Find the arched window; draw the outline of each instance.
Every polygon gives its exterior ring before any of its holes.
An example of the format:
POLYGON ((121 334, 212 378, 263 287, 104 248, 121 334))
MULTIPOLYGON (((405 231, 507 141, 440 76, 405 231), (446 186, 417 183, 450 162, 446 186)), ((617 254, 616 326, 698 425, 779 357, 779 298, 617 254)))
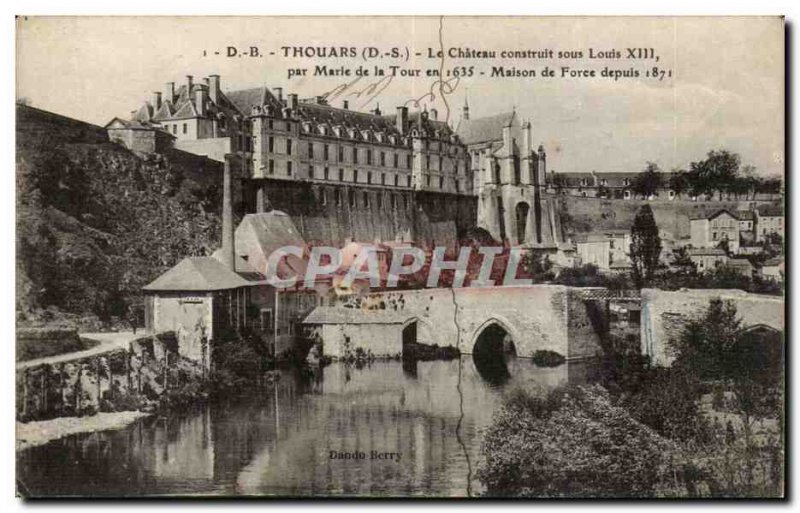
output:
POLYGON ((521 244, 525 242, 525 236, 527 224, 527 219, 530 208, 528 204, 524 202, 519 202, 516 207, 516 218, 517 240, 518 244, 521 244))

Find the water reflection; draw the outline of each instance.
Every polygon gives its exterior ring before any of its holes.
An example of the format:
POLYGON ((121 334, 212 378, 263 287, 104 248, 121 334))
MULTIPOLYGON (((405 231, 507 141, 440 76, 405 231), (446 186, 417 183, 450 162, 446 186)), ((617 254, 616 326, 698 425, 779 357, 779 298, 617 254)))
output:
MULTIPOLYGON (((150 495, 169 494, 460 496, 467 495, 468 482, 479 459, 481 435, 506 390, 517 386, 543 393, 562 384, 590 379, 584 363, 545 369, 537 368, 528 360, 511 358, 503 361, 508 376, 503 380, 485 379, 468 356, 459 361, 406 363, 381 361, 359 369, 337 363, 316 371, 285 371, 279 381, 242 400, 210 406, 187 414, 146 419, 122 431, 70 437, 18 454, 18 476, 24 488, 34 495, 150 495)), ((472 475, 471 492, 481 492, 480 484, 472 475)))

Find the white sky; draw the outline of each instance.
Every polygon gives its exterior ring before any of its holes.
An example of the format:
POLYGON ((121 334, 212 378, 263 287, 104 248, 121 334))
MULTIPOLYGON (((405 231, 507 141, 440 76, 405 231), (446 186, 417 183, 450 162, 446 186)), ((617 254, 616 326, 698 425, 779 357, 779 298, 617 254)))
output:
MULTIPOLYGON (((444 18, 443 39, 445 49, 453 46, 501 51, 505 49, 604 50, 615 48, 625 54, 625 47, 654 47, 661 60, 656 65, 673 69, 673 78, 658 82, 651 80, 489 78, 490 62, 447 59, 446 67, 476 64, 487 71, 486 76, 464 79, 447 99, 456 122, 467 93, 473 118, 513 109, 533 123, 534 144, 545 143, 550 168, 561 171, 637 171, 650 159, 666 170, 699 159, 710 149, 725 148, 741 154, 744 163, 755 165, 760 174, 783 174, 784 152, 784 32, 781 18, 587 18, 565 17, 535 18, 451 18, 444 18)), ((34 106, 102 125, 114 116, 126 116, 170 80, 182 84, 189 73, 197 80, 211 73, 221 74, 223 90, 269 85, 306 97, 321 94, 350 79, 313 77, 287 80, 286 68, 319 64, 355 66, 361 63, 358 59, 299 60, 280 57, 247 58, 203 57, 203 50, 224 52, 228 45, 279 52, 279 46, 408 46, 412 52, 438 48, 439 18, 260 18, 256 17, 158 18, 21 18, 17 25, 17 94, 34 106)), ((351 108, 372 109, 377 101, 385 113, 430 89, 433 78, 396 78, 373 102, 363 106, 357 99, 350 99, 351 108)), ((498 61, 494 63, 525 68, 545 65, 601 68, 606 64, 625 70, 631 61, 498 61)), ((438 67, 438 61, 417 58, 417 67, 438 67)), ((440 98, 428 104, 443 113, 446 109, 440 98)), ((638 64, 642 71, 651 65, 638 64)))

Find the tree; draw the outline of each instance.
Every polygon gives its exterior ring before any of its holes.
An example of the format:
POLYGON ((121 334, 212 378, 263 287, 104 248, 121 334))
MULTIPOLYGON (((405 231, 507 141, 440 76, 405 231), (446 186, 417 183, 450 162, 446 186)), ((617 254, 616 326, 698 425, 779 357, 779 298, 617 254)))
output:
POLYGON ((655 195, 662 184, 662 176, 658 165, 652 162, 648 162, 644 171, 638 174, 633 180, 631 186, 631 190, 636 194, 640 195, 645 198, 655 195))
POLYGON ((749 487, 753 485, 754 456, 763 449, 753 438, 752 429, 755 421, 770 417, 781 419, 783 405, 784 349, 783 332, 764 326, 759 326, 743 329, 734 303, 717 298, 710 300, 708 308, 703 316, 688 323, 677 340, 672 340, 671 345, 677 356, 672 368, 684 370, 702 380, 714 381, 733 393, 732 410, 740 416, 744 433, 746 482, 749 487))
POLYGON ((631 231, 631 238, 630 254, 634 282, 639 289, 651 280, 658 266, 662 246, 658 230, 651 207, 645 203, 639 210, 635 218, 631 231))
POLYGON ((725 376, 726 354, 733 348, 741 327, 741 321, 738 317, 735 305, 730 301, 723 301, 718 298, 710 299, 708 308, 702 316, 690 322, 686 325, 677 339, 670 341, 676 359, 674 366, 686 369, 700 378, 709 380, 720 379, 725 376))
POLYGON ((707 159, 697 162, 691 162, 690 167, 690 178, 693 195, 705 194, 710 195, 717 191, 721 201, 723 192, 731 192, 731 186, 737 178, 741 162, 740 155, 724 150, 712 150, 707 155, 707 159))
POLYGON ((686 247, 678 247, 673 252, 673 260, 671 266, 679 273, 692 275, 696 274, 697 268, 696 264, 690 258, 686 247))
POLYGON ((689 190, 689 175, 685 170, 681 169, 675 169, 670 177, 668 184, 669 188, 678 196, 689 190))

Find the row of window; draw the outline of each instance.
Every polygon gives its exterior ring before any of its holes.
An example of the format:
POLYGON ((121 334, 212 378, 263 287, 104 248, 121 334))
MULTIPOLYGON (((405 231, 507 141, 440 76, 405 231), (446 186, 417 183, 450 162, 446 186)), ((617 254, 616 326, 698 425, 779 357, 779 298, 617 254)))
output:
MULTIPOLYGON (((438 141, 431 141, 425 138, 424 143, 424 150, 443 151, 445 147, 445 143, 438 141)), ((273 121, 272 119, 268 119, 267 125, 269 130, 283 130, 282 125, 273 121)), ((394 136, 389 136, 389 141, 392 144, 397 144, 397 141, 394 136)), ((352 129, 349 133, 351 139, 355 139, 356 130, 352 129)), ((330 135, 326 127, 322 127, 322 135, 330 135)), ((287 131, 291 131, 290 123, 286 121, 285 130, 287 131)), ((385 143, 381 135, 378 135, 378 142, 385 143)), ((310 128, 306 127, 305 131, 306 133, 310 132, 310 128)), ((342 137, 341 132, 336 133, 337 137, 342 137)), ((456 148, 456 155, 460 151, 456 148)))
MULTIPOLYGON (((359 164, 359 155, 358 148, 354 147, 351 150, 351 159, 353 164, 359 164)), ((330 155, 331 155, 329 143, 323 146, 323 160, 327 161, 331 160, 330 155)), ((286 139, 285 146, 285 151, 287 155, 292 155, 293 149, 293 143, 292 139, 286 139)), ((366 155, 366 165, 374 165, 373 151, 367 148, 366 155)), ((344 146, 338 146, 338 157, 337 162, 345 162, 345 150, 344 146)), ((268 146, 267 151, 274 154, 275 148, 275 140, 271 135, 268 139, 268 146)), ((380 152, 379 155, 380 166, 385 167, 387 166, 386 152, 380 152)), ((399 154, 394 153, 392 163, 394 168, 400 168, 400 163, 399 154)), ((412 165, 412 156, 407 153, 404 164, 406 168, 410 169, 412 165)), ((314 149, 314 145, 309 144, 307 157, 315 159, 314 149)))
MULTIPOLYGON (((411 176, 406 176, 401 185, 401 175, 398 174, 394 175, 393 183, 391 178, 387 179, 387 173, 380 173, 380 182, 373 181, 374 175, 372 171, 367 171, 365 176, 367 184, 372 184, 389 185, 411 187, 411 176)), ((339 168, 336 175, 332 173, 330 167, 323 167, 323 180, 332 180, 335 176, 339 182, 347 182, 345 168, 339 168)), ((268 159, 268 174, 275 175, 275 161, 272 159, 268 159)), ((360 170, 352 169, 352 182, 356 183, 360 182, 360 170)), ((292 176, 293 172, 293 163, 290 161, 286 161, 286 176, 292 176)), ((309 165, 308 170, 309 177, 315 178, 315 169, 313 165, 309 165)))
MULTIPOLYGON (((359 148, 353 146, 350 150, 352 164, 359 164, 359 148)), ((323 151, 322 160, 329 161, 331 160, 330 144, 324 144, 322 147, 323 151)), ((337 146, 337 162, 341 163, 345 161, 345 146, 337 146)), ((374 160, 374 152, 370 149, 366 149, 366 165, 375 165, 374 160)), ((268 137, 267 151, 270 153, 275 153, 275 140, 273 136, 268 137)), ((380 167, 387 167, 387 163, 386 152, 382 151, 378 153, 380 167)), ((286 139, 285 146, 285 151, 287 155, 292 155, 293 149, 293 144, 292 139, 286 139)), ((400 156, 397 152, 392 155, 392 167, 396 168, 400 168, 400 156)), ((405 154, 405 169, 411 169, 413 158, 411 154, 405 154)), ((311 159, 315 158, 314 144, 308 144, 308 150, 307 157, 311 159)), ((439 155, 438 158, 438 170, 444 169, 444 156, 439 155)), ((425 162, 425 169, 431 169, 431 155, 426 155, 425 162)), ((459 161, 457 164, 457 171, 460 172, 462 167, 459 161)))

